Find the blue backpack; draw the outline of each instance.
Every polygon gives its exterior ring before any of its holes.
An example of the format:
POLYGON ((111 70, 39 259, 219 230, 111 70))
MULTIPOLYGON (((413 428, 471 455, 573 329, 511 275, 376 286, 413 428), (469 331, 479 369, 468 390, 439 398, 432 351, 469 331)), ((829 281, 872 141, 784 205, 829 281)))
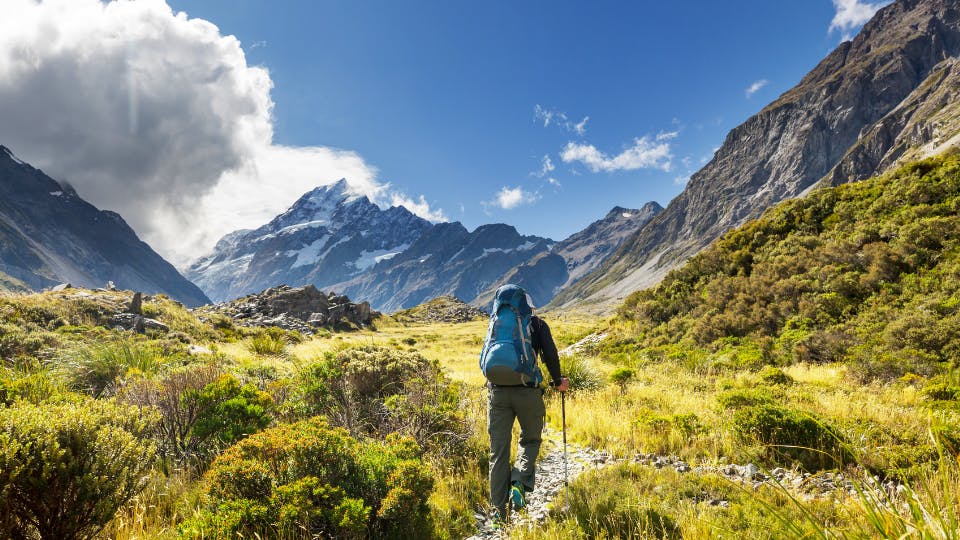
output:
POLYGON ((487 336, 480 354, 480 369, 491 384, 499 386, 523 386, 538 387, 544 378, 537 364, 531 341, 531 324, 532 310, 526 300, 526 292, 516 285, 508 284, 499 288, 496 292, 491 313, 487 336))

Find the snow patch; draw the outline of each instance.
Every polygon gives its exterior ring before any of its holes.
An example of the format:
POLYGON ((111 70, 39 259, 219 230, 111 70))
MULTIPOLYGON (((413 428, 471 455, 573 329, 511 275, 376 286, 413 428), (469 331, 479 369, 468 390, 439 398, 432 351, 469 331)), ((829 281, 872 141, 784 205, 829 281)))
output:
POLYGON ((354 262, 354 266, 360 270, 365 270, 384 260, 389 260, 402 252, 408 248, 410 244, 403 244, 398 246, 384 250, 362 251, 358 259, 354 262))
POLYGON ((498 252, 507 253, 511 253, 515 251, 527 251, 535 247, 536 243, 528 241, 514 248, 485 248, 482 254, 474 259, 476 261, 492 253, 498 252))
POLYGON ((63 191, 55 191, 48 193, 52 196, 59 197, 63 195, 63 191))
POLYGON ((292 257, 296 256, 296 259, 290 268, 293 268, 315 264, 321 258, 320 251, 330 237, 326 235, 297 250, 290 250, 284 253, 288 257, 292 257))
POLYGON ((625 212, 620 215, 625 218, 631 218, 635 215, 630 213, 625 212))
POLYGON ((281 229, 275 234, 280 235, 292 234, 305 229, 321 227, 327 224, 328 220, 315 220, 307 222, 291 225, 281 229))

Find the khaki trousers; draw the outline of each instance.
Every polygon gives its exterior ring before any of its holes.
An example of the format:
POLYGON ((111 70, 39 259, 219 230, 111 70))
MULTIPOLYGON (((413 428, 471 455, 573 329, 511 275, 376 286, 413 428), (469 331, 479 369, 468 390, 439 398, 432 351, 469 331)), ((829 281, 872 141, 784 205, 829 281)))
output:
POLYGON ((520 481, 527 492, 535 488, 535 465, 541 444, 545 415, 545 407, 542 390, 538 388, 516 387, 490 387, 488 397, 488 432, 491 445, 489 474, 491 506, 499 512, 501 517, 506 517, 506 507, 512 482, 520 481), (515 420, 519 421, 520 429, 519 446, 515 465, 510 466, 510 453, 512 442, 512 430, 515 420))

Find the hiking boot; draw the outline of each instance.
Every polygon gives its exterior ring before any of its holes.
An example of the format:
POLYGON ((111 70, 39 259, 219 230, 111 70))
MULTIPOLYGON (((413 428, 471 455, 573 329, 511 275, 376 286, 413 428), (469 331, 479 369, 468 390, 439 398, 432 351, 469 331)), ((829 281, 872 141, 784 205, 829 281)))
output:
POLYGON ((512 483, 511 492, 511 501, 512 505, 515 510, 521 510, 525 508, 526 504, 525 489, 521 482, 517 481, 512 483))

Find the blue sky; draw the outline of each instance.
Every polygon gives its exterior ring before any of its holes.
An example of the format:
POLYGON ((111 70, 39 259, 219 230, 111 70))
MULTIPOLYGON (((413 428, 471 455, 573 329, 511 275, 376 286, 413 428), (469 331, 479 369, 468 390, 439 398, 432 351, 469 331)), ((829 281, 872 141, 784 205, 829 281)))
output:
POLYGON ((381 179, 412 193, 423 193, 432 207, 472 228, 490 220, 512 223, 522 232, 562 239, 618 205, 636 207, 652 199, 665 206, 682 189, 684 180, 705 162, 730 130, 792 86, 841 40, 841 31, 829 27, 838 10, 830 1, 739 0, 734 2, 451 2, 341 1, 273 2, 218 0, 171 1, 173 8, 210 21, 241 41, 249 63, 267 67, 274 84, 276 140, 282 144, 330 146, 354 150, 379 169, 381 179), (595 170, 580 161, 563 162, 562 152, 567 144, 590 145, 610 157, 634 146, 637 138, 648 137, 656 148, 658 134, 669 147, 670 156, 631 170, 595 170), (745 91, 760 80, 762 86, 749 96, 745 91), (543 171, 545 155, 555 169, 543 171), (575 128, 586 117, 581 136, 575 128))
POLYGON ((402 203, 421 215, 463 222, 469 229, 490 221, 512 223, 523 233, 562 239, 604 215, 614 206, 638 207, 652 200, 666 206, 723 141, 726 133, 794 85, 843 39, 853 35, 880 5, 862 0, 761 0, 662 2, 483 2, 355 0, 7 0, 0 24, 0 141, 25 160, 70 183, 96 206, 118 211, 147 242, 179 265, 203 253, 225 232, 262 225, 312 187, 345 177, 382 205, 402 203))

